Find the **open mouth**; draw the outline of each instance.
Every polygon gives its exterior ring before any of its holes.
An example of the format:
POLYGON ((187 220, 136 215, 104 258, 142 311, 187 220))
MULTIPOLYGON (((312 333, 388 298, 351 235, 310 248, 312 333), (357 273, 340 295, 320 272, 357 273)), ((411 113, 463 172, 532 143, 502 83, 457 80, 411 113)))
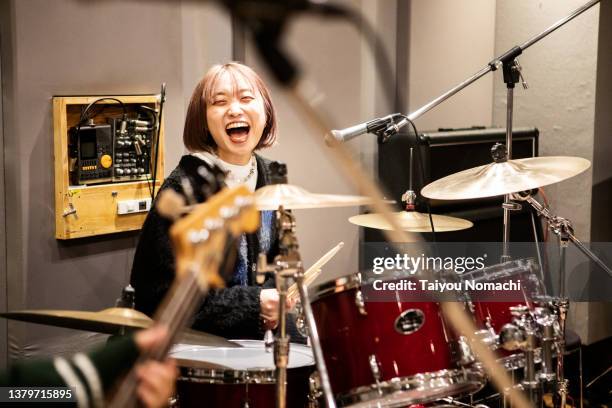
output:
POLYGON ((237 143, 241 143, 247 140, 250 128, 249 124, 245 122, 234 122, 226 125, 226 132, 232 142, 237 143))

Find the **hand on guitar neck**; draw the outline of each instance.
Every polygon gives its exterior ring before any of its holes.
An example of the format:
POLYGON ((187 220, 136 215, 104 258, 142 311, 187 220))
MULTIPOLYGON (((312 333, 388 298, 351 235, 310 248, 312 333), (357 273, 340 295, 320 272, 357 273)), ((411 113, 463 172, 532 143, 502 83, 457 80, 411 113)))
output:
MULTIPOLYGON (((167 406, 169 398, 174 395, 176 378, 177 378, 178 372, 175 360, 169 358, 161 362, 154 360, 148 360, 140 364, 136 369, 136 374, 138 381, 137 396, 142 405, 148 408, 155 408, 167 406)), ((162 326, 155 326, 149 329, 141 331, 136 334, 134 339, 136 344, 141 352, 147 353, 162 345, 166 340, 168 333, 166 328, 162 326)))

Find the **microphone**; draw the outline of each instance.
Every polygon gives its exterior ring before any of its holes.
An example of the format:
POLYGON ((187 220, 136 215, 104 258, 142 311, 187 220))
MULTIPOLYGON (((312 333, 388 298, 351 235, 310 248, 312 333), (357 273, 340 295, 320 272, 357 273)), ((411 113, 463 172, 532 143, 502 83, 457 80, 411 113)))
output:
POLYGON ((343 129, 339 130, 333 130, 325 136, 326 144, 331 145, 334 139, 338 142, 346 142, 360 135, 368 133, 377 133, 394 125, 394 118, 402 114, 395 113, 381 118, 378 118, 343 129))

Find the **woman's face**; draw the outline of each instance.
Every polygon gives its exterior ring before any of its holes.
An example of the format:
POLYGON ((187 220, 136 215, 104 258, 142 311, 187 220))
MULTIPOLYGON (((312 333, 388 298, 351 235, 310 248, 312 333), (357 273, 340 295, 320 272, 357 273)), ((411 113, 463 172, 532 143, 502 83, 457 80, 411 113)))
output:
POLYGON ((212 93, 212 99, 207 101, 206 116, 209 130, 218 148, 217 153, 220 158, 229 163, 242 165, 247 164, 262 135, 266 122, 266 117, 263 99, 261 95, 242 75, 238 74, 234 78, 225 71, 219 78, 212 93))

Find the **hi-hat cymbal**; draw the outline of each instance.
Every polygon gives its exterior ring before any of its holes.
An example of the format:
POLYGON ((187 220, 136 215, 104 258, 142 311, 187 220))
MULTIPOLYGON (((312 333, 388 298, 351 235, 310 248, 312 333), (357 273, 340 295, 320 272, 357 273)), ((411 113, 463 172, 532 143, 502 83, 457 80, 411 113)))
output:
POLYGON ((505 162, 493 163, 473 168, 456 173, 430 183, 421 190, 421 195, 431 199, 446 200, 455 200, 491 197, 514 193, 537 188, 552 184, 568 179, 585 171, 590 167, 590 161, 577 157, 555 156, 557 157, 540 157, 511 160, 505 162))
POLYGON ((358 206, 372 204, 373 201, 369 197, 350 195, 322 194, 312 193, 300 187, 289 184, 276 184, 263 187, 255 191, 255 204, 258 210, 277 210, 281 205, 286 209, 306 209, 335 207, 358 206))
MULTIPOLYGON (((143 329, 153 326, 153 320, 146 315, 133 309, 114 307, 95 312, 72 310, 26 310, 3 313, 0 316, 14 320, 66 328, 111 334, 117 334, 123 329, 143 329)), ((179 334, 178 342, 215 347, 240 347, 240 346, 221 337, 198 331, 190 330, 185 330, 179 334)))
MULTIPOLYGON (((402 230, 410 232, 431 232, 431 226, 428 214, 412 211, 393 212, 391 215, 396 221, 402 230)), ((444 232, 461 230, 471 228, 473 223, 464 219, 442 215, 432 214, 433 225, 436 232, 444 232)), ((349 218, 349 222, 360 226, 383 230, 392 230, 391 226, 384 218, 381 214, 372 213, 374 214, 365 214, 354 216, 349 218)))

